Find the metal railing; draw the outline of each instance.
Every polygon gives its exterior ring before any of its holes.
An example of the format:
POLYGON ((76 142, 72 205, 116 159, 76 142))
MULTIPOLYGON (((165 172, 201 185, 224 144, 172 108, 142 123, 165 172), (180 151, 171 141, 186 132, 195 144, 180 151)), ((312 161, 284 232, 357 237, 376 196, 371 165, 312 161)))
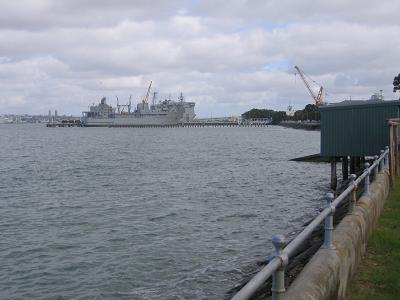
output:
POLYGON ((285 236, 281 235, 274 235, 272 240, 275 250, 272 260, 245 285, 231 300, 242 300, 249 299, 263 284, 266 280, 272 276, 272 286, 271 291, 273 300, 279 300, 283 299, 285 291, 285 286, 284 282, 285 274, 285 268, 290 258, 320 224, 325 220, 324 229, 324 241, 321 248, 326 249, 335 249, 333 242, 333 218, 336 208, 340 204, 350 195, 349 212, 352 213, 357 202, 356 193, 359 185, 364 181, 364 195, 369 196, 370 176, 372 173, 376 179, 376 174, 383 171, 389 164, 389 146, 381 152, 380 156, 375 156, 372 165, 365 163, 365 168, 363 173, 357 178, 355 174, 351 174, 348 186, 343 192, 334 199, 333 193, 327 193, 326 198, 326 208, 307 226, 287 246, 285 236))

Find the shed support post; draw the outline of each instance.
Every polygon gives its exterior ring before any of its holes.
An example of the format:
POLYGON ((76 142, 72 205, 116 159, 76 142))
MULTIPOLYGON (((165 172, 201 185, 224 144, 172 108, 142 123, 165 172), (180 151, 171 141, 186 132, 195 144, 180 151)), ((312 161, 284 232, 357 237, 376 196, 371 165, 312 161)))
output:
POLYGON ((355 169, 356 173, 360 171, 361 167, 361 164, 360 157, 356 156, 355 158, 354 156, 355 162, 355 169))
POLYGON ((342 157, 342 176, 343 181, 347 180, 349 176, 348 167, 348 157, 346 156, 344 157, 342 157))
POLYGON ((337 174, 336 161, 336 157, 330 157, 331 169, 331 184, 330 186, 332 190, 336 191, 337 185, 337 174))
POLYGON ((360 168, 364 166, 367 161, 366 162, 365 156, 361 156, 360 159, 360 168))
POLYGON ((351 156, 350 157, 350 174, 354 174, 356 173, 355 166, 356 168, 355 163, 355 157, 351 156))

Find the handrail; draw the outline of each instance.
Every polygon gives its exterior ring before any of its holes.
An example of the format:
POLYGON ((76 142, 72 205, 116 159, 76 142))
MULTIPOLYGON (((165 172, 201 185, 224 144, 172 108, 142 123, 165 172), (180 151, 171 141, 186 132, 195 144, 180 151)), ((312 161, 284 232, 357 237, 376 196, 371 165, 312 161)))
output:
MULTIPOLYGON (((380 156, 375 156, 372 165, 365 163, 365 170, 358 178, 352 173, 350 182, 347 188, 333 200, 334 197, 332 193, 327 193, 327 203, 326 208, 319 213, 310 224, 308 224, 284 249, 285 243, 285 237, 281 235, 275 235, 272 240, 275 247, 274 258, 259 272, 237 293, 233 296, 232 300, 245 300, 250 298, 262 285, 267 279, 273 276, 272 289, 272 300, 278 300, 283 299, 285 290, 284 283, 284 267, 288 264, 288 260, 322 222, 325 221, 325 227, 324 242, 321 248, 330 249, 335 249, 332 243, 333 225, 333 217, 335 210, 344 199, 356 191, 357 187, 364 181, 364 194, 369 195, 370 174, 378 171, 382 172, 384 168, 388 167, 389 147, 381 151, 380 156)), ((350 199, 350 205, 352 206, 356 204, 350 199)))

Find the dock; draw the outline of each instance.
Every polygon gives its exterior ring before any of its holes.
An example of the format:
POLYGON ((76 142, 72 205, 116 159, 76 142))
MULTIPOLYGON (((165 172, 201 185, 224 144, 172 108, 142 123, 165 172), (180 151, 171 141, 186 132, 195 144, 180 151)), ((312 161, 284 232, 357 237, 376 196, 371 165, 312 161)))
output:
POLYGON ((47 123, 46 126, 47 127, 51 128, 62 127, 83 127, 82 122, 81 124, 80 120, 61 120, 63 121, 51 122, 47 123))
POLYGON ((125 125, 116 125, 94 126, 87 126, 83 124, 78 120, 72 121, 64 120, 60 122, 50 122, 46 124, 46 127, 52 128, 61 127, 97 127, 120 128, 192 128, 209 127, 213 128, 220 127, 268 127, 269 123, 254 122, 252 123, 226 122, 198 122, 194 121, 168 125, 153 125, 155 124, 149 125, 145 124, 125 125))

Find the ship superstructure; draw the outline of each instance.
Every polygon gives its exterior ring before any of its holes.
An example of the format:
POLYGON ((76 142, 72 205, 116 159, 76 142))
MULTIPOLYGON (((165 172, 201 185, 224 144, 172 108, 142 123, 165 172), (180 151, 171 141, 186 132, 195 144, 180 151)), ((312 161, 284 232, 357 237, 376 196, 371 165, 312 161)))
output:
POLYGON ((156 93, 153 94, 153 100, 150 107, 148 101, 151 85, 150 83, 146 96, 141 102, 137 104, 136 108, 132 111, 131 99, 127 105, 120 105, 117 97, 117 109, 106 103, 106 99, 104 96, 98 105, 90 106, 89 111, 83 112, 82 122, 82 126, 91 127, 129 127, 152 126, 167 126, 180 124, 193 121, 195 116, 194 108, 195 104, 194 102, 185 102, 182 93, 176 102, 170 99, 168 99, 155 103, 156 93))

